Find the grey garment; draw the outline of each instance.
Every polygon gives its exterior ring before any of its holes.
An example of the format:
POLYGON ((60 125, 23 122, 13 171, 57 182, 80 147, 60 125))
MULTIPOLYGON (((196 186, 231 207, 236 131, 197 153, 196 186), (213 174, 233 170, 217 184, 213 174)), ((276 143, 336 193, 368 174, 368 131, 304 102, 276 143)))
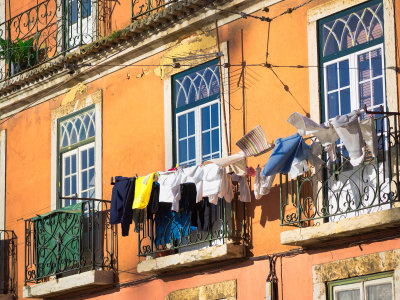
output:
POLYGON ((247 182, 247 176, 240 176, 236 174, 232 174, 231 179, 239 183, 239 193, 240 195, 239 200, 242 202, 251 202, 251 198, 249 186, 247 182))
POLYGON ((331 120, 332 124, 347 150, 349 154, 350 158, 350 162, 353 166, 357 166, 363 161, 364 157, 364 153, 363 149, 365 145, 358 118, 358 111, 354 111, 346 115, 338 116, 331 120))
POLYGON ((261 176, 261 169, 259 165, 256 170, 256 176, 254 182, 254 191, 255 199, 258 200, 264 195, 266 195, 269 193, 275 178, 275 175, 269 176, 261 176))
POLYGON ((364 120, 360 122, 360 126, 363 138, 369 150, 373 156, 373 157, 377 157, 378 153, 378 139, 376 131, 374 119, 373 118, 369 118, 364 120))
POLYGON ((297 112, 291 114, 287 120, 289 123, 298 129, 298 133, 302 136, 311 135, 315 136, 321 142, 323 146, 327 146, 327 145, 336 143, 339 137, 334 128, 328 124, 318 124, 312 120, 304 116, 297 112))

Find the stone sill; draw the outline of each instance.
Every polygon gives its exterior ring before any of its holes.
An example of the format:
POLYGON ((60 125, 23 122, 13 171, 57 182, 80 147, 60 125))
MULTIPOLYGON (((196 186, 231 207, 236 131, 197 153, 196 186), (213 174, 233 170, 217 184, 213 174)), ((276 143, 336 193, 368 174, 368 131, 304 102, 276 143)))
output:
POLYGON ((361 234, 369 233, 373 231, 386 229, 395 227, 400 225, 400 208, 393 208, 391 209, 345 219, 336 222, 326 223, 314 227, 300 228, 288 231, 282 232, 280 236, 281 244, 285 245, 300 246, 317 246, 324 242, 345 237, 349 237, 361 234))
POLYGON ((109 285, 113 284, 114 278, 114 271, 94 270, 91 271, 85 272, 57 279, 55 279, 45 282, 33 285, 28 285, 23 287, 23 298, 42 298, 51 297, 68 293, 74 292, 80 290, 92 288, 98 286, 102 286, 109 285))
POLYGON ((17 299, 13 296, 15 295, 9 294, 0 294, 0 300, 12 300, 17 299))
POLYGON ((246 254, 246 249, 244 245, 237 245, 230 243, 225 243, 224 245, 212 246, 197 250, 194 250, 176 254, 146 260, 138 263, 137 268, 138 273, 160 273, 174 271, 179 269, 192 267, 210 263, 216 261, 220 261, 237 258, 243 258, 246 254))

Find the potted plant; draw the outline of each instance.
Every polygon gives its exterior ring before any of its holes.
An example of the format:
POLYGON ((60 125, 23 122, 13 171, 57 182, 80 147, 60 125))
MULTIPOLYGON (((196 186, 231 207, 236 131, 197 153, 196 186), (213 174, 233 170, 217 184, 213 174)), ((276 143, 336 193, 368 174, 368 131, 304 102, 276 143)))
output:
POLYGON ((0 38, 0 59, 4 59, 9 68, 10 75, 14 75, 30 67, 36 65, 37 61, 36 51, 34 49, 34 44, 35 38, 31 38, 24 41, 18 38, 13 42, 0 38))

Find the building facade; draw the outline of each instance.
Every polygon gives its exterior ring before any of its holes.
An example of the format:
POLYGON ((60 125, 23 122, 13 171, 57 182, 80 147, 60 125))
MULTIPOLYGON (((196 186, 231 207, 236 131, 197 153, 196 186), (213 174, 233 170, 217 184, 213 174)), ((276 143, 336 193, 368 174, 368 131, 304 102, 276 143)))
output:
MULTIPOLYGON (((0 8, 0 299, 40 298, 83 299, 400 299, 399 114, 399 29, 400 3, 396 0, 186 0, 164 1, 142 0, 55 0, 33 1, 3 0, 0 8), (287 174, 277 174, 268 194, 256 200, 252 175, 234 185, 232 203, 221 199, 210 208, 209 227, 201 229, 183 221, 183 214, 173 214, 169 226, 175 228, 168 237, 155 218, 146 218, 130 226, 129 234, 124 234, 120 224, 111 225, 111 198, 116 176, 139 177, 177 167, 185 168, 238 153, 236 142, 259 124, 271 144, 296 133, 297 129, 286 121, 295 111, 320 125, 358 109, 360 127, 373 123, 377 134, 373 147, 366 143, 361 162, 353 163, 352 148, 356 141, 347 142, 342 136, 333 146, 320 145, 317 155, 323 162, 315 166, 308 162, 308 171, 292 178, 287 174), (244 202, 244 185, 251 187, 251 202, 244 202)), ((245 159, 246 167, 264 166, 272 155, 268 153, 245 159)), ((311 145, 317 135, 303 134, 306 145, 311 145)))

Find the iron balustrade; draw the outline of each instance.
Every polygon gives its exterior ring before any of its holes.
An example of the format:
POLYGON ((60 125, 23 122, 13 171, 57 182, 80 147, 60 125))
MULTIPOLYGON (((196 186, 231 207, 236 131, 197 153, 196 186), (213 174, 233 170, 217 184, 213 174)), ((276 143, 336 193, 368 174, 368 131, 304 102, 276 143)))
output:
POLYGON ((8 230, 0 230, 0 295, 5 294, 10 294, 16 296, 17 290, 17 278, 16 274, 17 270, 17 238, 14 231, 8 230))
MULTIPOLYGON (((368 150, 363 163, 356 167, 351 166, 348 155, 344 147, 338 146, 337 151, 337 160, 332 163, 325 163, 321 166, 312 168, 309 172, 292 180, 286 175, 280 174, 280 213, 281 225, 290 225, 300 227, 315 226, 325 222, 333 222, 341 219, 392 208, 399 200, 399 124, 398 115, 388 115, 376 114, 375 122, 378 138, 378 155, 375 159, 368 150)), ((322 150, 322 158, 327 162, 327 153, 322 150)))
POLYGON ((13 8, 8 4, 5 22, 0 23, 0 82, 24 71, 30 69, 79 47, 92 42, 111 33, 111 16, 114 5, 110 4, 111 0, 44 0, 17 14, 13 14, 13 8))
POLYGON ((140 19, 153 14, 160 11, 161 10, 172 4, 181 1, 179 0, 131 0, 131 18, 132 22, 136 20, 140 19))
POLYGON ((191 224, 190 214, 183 216, 182 212, 172 213, 162 225, 156 220, 157 216, 155 215, 148 220, 144 209, 143 213, 143 222, 138 223, 138 254, 139 258, 155 258, 161 256, 192 250, 197 250, 202 248, 224 244, 230 242, 240 244, 248 245, 250 238, 249 222, 246 215, 246 205, 238 200, 237 185, 234 192, 235 196, 231 203, 227 203, 224 199, 219 199, 218 205, 210 205, 204 219, 207 224, 200 229, 191 224))
POLYGON ((47 281, 52 277, 63 277, 85 271, 102 269, 107 270, 118 270, 117 257, 118 243, 116 227, 110 224, 110 202, 98 200, 86 200, 76 204, 39 216, 25 220, 25 284, 47 281))

